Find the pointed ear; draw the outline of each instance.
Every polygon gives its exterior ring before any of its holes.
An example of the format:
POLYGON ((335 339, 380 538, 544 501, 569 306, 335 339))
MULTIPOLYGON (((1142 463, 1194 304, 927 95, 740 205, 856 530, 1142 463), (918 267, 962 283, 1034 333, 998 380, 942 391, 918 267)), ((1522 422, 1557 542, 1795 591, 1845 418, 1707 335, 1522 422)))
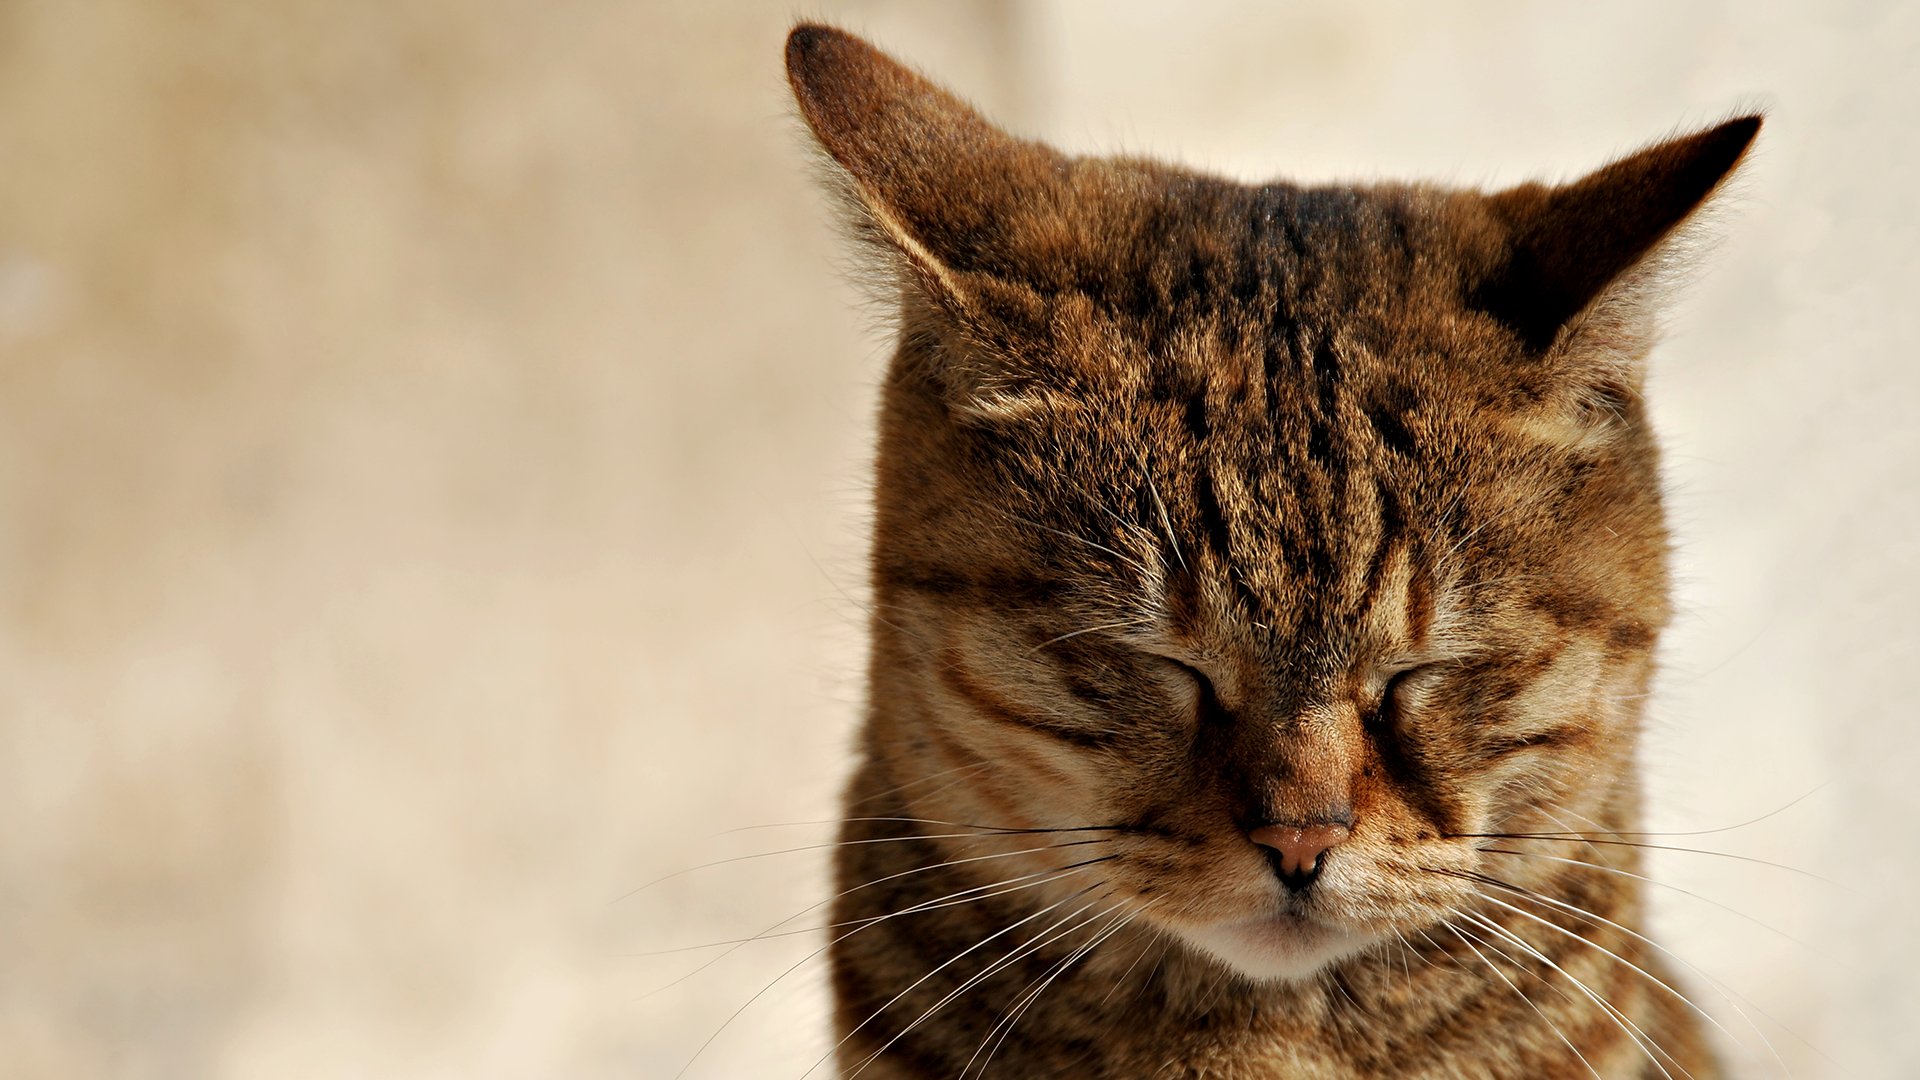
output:
POLYGON ((1531 352, 1545 353, 1591 322, 1602 335, 1635 337, 1631 327, 1650 317, 1640 285, 1674 231, 1701 207, 1740 161, 1762 124, 1758 115, 1731 120, 1701 132, 1668 140, 1615 162, 1575 182, 1555 187, 1531 183, 1487 197, 1487 209, 1509 232, 1506 261, 1473 291, 1469 302, 1513 328, 1531 352))
POLYGON ((785 53, 789 80, 803 116, 822 149, 831 158, 860 234, 881 244, 883 254, 904 262, 904 267, 938 304, 967 306, 979 283, 968 281, 971 274, 1004 275, 1013 271, 1020 217, 1058 204, 1063 156, 1037 143, 1016 139, 988 123, 963 102, 853 35, 822 25, 802 23, 790 32, 785 53))

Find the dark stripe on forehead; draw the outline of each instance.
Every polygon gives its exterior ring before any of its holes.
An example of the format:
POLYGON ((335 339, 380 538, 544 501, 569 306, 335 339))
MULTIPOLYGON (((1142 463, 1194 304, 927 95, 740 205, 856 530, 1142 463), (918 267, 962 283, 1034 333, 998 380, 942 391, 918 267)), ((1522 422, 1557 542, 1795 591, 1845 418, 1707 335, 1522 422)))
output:
POLYGON ((1300 276, 1311 268, 1311 262, 1305 259, 1305 247, 1286 208, 1292 192, 1281 189, 1269 189, 1266 193, 1273 206, 1266 220, 1276 228, 1265 232, 1274 237, 1273 247, 1286 246, 1284 254, 1276 251, 1274 257, 1283 268, 1275 286, 1262 352, 1262 385, 1266 401, 1269 426, 1276 436, 1284 428, 1283 403, 1288 399, 1275 392, 1282 384, 1293 357, 1298 325, 1293 309, 1300 295, 1300 276))
POLYGON ((1366 414, 1381 442, 1390 452, 1407 457, 1415 457, 1418 453, 1417 443, 1405 417, 1416 408, 1418 403, 1417 395, 1408 386, 1395 382, 1390 384, 1367 406, 1366 414))
POLYGON ((1184 423, 1189 436, 1198 448, 1204 449, 1211 436, 1211 426, 1204 391, 1192 394, 1187 401, 1183 417, 1184 423))
POLYGON ((1379 596, 1393 551, 1402 538, 1404 522, 1398 498, 1384 480, 1376 478, 1374 486, 1378 512, 1377 539, 1375 548, 1369 562, 1360 604, 1363 609, 1376 602, 1392 602, 1393 598, 1379 596))
POLYGON ((1218 499, 1210 470, 1203 466, 1196 473, 1194 493, 1204 538, 1209 548, 1225 563, 1232 565, 1231 539, 1222 507, 1218 499))
POLYGON ((1277 302, 1262 352, 1262 376, 1261 385, 1267 409, 1268 428, 1277 435, 1284 427, 1282 409, 1286 398, 1277 392, 1283 381, 1285 368, 1291 357, 1289 342, 1294 326, 1283 302, 1277 302))
POLYGON ((1224 510, 1218 498, 1210 467, 1202 466, 1196 472, 1194 495, 1208 547, 1217 557, 1231 586, 1246 606, 1248 615, 1258 621, 1266 607, 1248 585, 1237 563, 1231 534, 1224 510))
POLYGON ((1308 454, 1312 460, 1326 470, 1337 488, 1342 480, 1346 467, 1344 448, 1336 434, 1339 389, 1343 376, 1341 365, 1333 347, 1330 335, 1323 333, 1312 350, 1311 368, 1318 411, 1309 420, 1308 454))
POLYGON ((1304 547, 1301 553, 1303 560, 1303 584, 1323 590, 1331 587, 1339 580, 1339 567, 1334 555, 1333 544, 1338 524, 1331 521, 1324 521, 1307 527, 1304 547))

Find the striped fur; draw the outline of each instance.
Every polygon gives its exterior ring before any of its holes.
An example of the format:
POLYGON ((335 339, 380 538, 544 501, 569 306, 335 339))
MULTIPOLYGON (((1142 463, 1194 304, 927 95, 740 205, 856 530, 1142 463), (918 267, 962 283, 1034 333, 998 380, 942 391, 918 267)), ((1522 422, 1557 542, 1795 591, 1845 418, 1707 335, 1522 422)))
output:
POLYGON ((833 963, 842 1074, 873 1078, 1018 1077, 1709 1077, 1717 1074, 1697 1018, 1642 926, 1635 848, 1486 837, 1487 833, 1635 829, 1639 713, 1670 607, 1655 451, 1639 395, 1650 313, 1679 228, 1733 168, 1759 126, 1753 117, 1659 145, 1571 185, 1485 194, 1417 185, 1313 188, 1239 184, 1148 161, 1073 157, 1003 134, 944 92, 843 32, 803 24, 788 41, 789 76, 856 231, 901 299, 900 344, 885 385, 878 455, 870 700, 838 856, 833 963), (1289 893, 1247 833, 1258 824, 1339 812, 1352 827, 1309 890, 1289 893))

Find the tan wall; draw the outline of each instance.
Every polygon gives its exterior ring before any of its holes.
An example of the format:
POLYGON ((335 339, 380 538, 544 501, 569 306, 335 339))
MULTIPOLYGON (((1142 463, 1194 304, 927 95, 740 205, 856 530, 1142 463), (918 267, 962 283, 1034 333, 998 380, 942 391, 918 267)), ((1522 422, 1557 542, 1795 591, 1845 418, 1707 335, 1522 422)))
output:
MULTIPOLYGON (((840 252, 807 175, 778 64, 788 4, 17 0, 0 9, 0 1074, 27 1077, 669 1077, 730 1012, 816 943, 805 936, 748 950, 651 997, 700 957, 629 954, 752 933, 824 895, 818 850, 717 867, 612 901, 655 876, 706 860, 824 840, 823 826, 715 835, 734 826, 827 818, 857 706, 864 471, 873 384, 886 350, 834 267, 840 252)), ((1839 885, 1697 854, 1661 858, 1661 876, 1805 940, 1800 947, 1687 894, 1662 894, 1663 936, 1859 1076, 1920 1076, 1910 893, 1919 884, 1912 659, 1920 464, 1913 323, 1916 21, 1911 5, 1807 4, 1200 4, 823 4, 1021 128, 1079 148, 1153 150, 1249 176, 1436 176, 1474 183, 1573 172, 1668 129, 1758 101, 1773 115, 1709 275, 1676 311, 1653 391, 1668 441, 1686 590, 1651 748, 1656 828, 1728 826, 1817 793, 1765 822, 1689 842, 1823 872, 1839 885)), ((825 1048, 817 966, 760 997, 689 1075, 793 1078, 825 1048)), ((1761 1019, 1798 1077, 1844 1071, 1761 1019)), ((1737 1014, 1706 991, 1700 1000, 1743 1033, 1737 1014)))

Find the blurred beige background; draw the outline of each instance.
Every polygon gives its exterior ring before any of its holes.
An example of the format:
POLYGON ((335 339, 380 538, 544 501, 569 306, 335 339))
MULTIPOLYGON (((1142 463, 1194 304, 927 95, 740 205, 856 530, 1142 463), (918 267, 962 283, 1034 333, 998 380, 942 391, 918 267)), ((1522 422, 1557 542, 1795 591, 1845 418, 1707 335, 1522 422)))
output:
MULTIPOLYGON (((825 825, 725 834, 728 828, 829 818, 859 700, 861 537, 873 387, 885 355, 809 180, 779 65, 786 4, 8 0, 0 10, 0 1065, 6 1077, 671 1077, 738 1007, 819 943, 805 934, 742 950, 661 991, 717 952, 635 954, 751 934, 825 896, 818 849, 726 864, 623 893, 700 862, 823 842, 825 825)), ((1659 859, 1661 936, 1730 986, 1795 1076, 1920 1076, 1912 896, 1920 884, 1912 619, 1920 600, 1914 233, 1920 26, 1911 4, 1196 4, 1013 2, 824 5, 823 13, 922 65, 1012 127, 1079 149, 1149 150, 1246 177, 1430 176, 1477 184, 1574 173, 1670 129, 1759 103, 1772 115, 1706 275, 1675 310, 1652 390, 1667 441, 1685 597, 1650 738, 1655 829, 1744 828, 1676 841, 1798 866, 1833 880, 1687 853, 1659 859)), ((688 1076, 797 1078, 826 1047, 817 962, 773 985, 706 1049, 688 1076)), ((1765 1043, 1697 978, 1752 1076, 1779 1074, 1765 1043)))

